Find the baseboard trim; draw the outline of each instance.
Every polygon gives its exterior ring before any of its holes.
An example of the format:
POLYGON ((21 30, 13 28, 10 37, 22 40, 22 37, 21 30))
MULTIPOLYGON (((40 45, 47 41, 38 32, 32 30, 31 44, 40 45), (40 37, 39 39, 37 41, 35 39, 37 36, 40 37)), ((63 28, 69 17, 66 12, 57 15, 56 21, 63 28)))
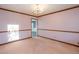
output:
POLYGON ((1 44, 0 45, 0 46, 8 44, 15 42, 20 41, 31 38, 33 37, 28 37, 26 38, 25 38, 13 41, 1 44))
POLYGON ((77 47, 79 47, 78 45, 73 44, 61 41, 54 39, 43 36, 39 35, 37 36, 40 37, 52 40, 63 43, 71 45, 77 47))

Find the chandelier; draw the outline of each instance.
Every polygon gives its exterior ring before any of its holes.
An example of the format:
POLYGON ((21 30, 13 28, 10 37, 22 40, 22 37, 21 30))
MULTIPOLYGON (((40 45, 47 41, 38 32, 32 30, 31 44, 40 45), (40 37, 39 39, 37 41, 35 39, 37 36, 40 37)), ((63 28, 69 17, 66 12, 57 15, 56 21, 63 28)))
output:
POLYGON ((43 12, 44 8, 44 5, 42 4, 34 4, 33 7, 33 12, 32 10, 33 15, 39 16, 37 15, 39 15, 43 12))

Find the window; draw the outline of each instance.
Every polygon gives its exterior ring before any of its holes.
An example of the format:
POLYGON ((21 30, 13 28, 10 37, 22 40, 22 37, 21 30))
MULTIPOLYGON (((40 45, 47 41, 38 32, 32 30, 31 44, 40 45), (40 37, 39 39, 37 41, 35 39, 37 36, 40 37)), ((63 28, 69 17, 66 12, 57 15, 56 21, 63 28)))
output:
POLYGON ((12 25, 10 24, 6 27, 8 27, 9 34, 8 35, 8 39, 9 37, 8 41, 12 41, 20 39, 19 38, 19 30, 18 32, 19 28, 19 25, 12 25))

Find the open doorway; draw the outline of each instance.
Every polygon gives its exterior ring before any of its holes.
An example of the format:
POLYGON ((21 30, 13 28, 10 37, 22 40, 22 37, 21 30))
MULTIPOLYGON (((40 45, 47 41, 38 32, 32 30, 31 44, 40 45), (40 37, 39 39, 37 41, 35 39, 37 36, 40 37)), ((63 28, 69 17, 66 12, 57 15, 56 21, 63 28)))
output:
POLYGON ((32 19, 32 38, 38 37, 37 36, 37 20, 33 18, 32 19))

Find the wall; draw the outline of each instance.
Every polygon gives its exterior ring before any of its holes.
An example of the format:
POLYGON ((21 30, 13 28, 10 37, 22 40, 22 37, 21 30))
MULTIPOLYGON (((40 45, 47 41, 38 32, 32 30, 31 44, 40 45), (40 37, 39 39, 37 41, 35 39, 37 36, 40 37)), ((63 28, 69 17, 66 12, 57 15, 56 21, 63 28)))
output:
POLYGON ((75 31, 79 32, 79 8, 74 8, 76 9, 73 9, 61 12, 53 14, 40 17, 38 21, 38 27, 39 31, 38 29, 38 35, 50 38, 65 42, 77 45, 79 45, 78 43, 79 41, 79 33, 75 33, 65 32, 55 31, 41 30, 44 29, 54 30, 58 30, 71 31, 75 31))
MULTIPOLYGON (((0 11, 0 32, 2 32, 3 30, 3 33, 0 33, 0 44, 10 42, 10 41, 19 40, 15 37, 15 39, 13 40, 14 39, 10 40, 9 41, 10 37, 9 39, 10 35, 11 34, 11 36, 19 36, 19 39, 28 38, 26 37, 31 37, 31 16, 24 15, 12 12, 1 10, 0 11), (16 31, 17 34, 17 32, 20 33, 15 35, 15 32, 12 34, 10 32, 4 32, 4 31, 8 31, 8 27, 9 25, 13 25, 15 26, 13 27, 18 26, 18 30, 20 31, 16 31), (30 30, 27 30, 28 29, 30 30), (24 31, 23 32, 23 30, 24 30, 24 31)), ((16 30, 17 30, 17 29, 16 28, 16 30)))

